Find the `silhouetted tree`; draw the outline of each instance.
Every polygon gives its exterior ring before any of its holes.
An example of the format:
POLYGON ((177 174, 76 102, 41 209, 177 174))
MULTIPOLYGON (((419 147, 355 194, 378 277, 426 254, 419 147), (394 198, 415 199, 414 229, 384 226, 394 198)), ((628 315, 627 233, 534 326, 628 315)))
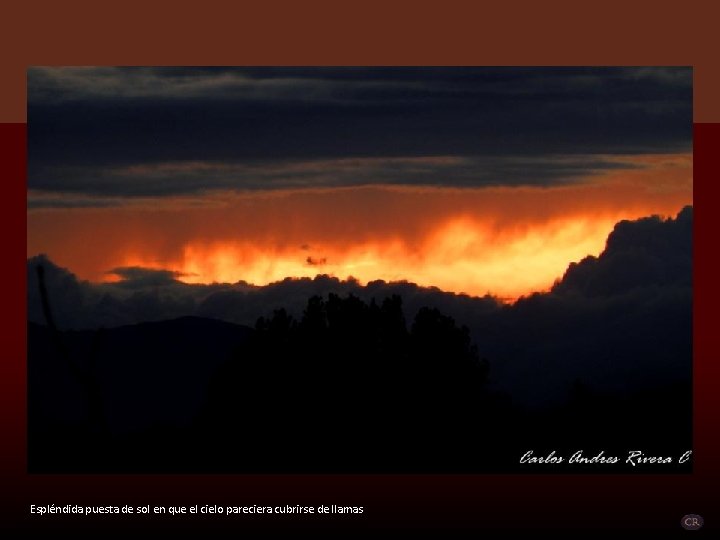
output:
POLYGON ((276 310, 271 317, 258 319, 255 335, 237 357, 223 368, 214 383, 205 417, 209 433, 231 462, 243 455, 267 465, 290 462, 305 469, 335 469, 343 467, 419 466, 428 459, 437 459, 438 452, 449 459, 468 454, 470 448, 477 448, 479 432, 473 423, 482 413, 482 395, 488 367, 480 361, 467 329, 436 310, 421 309, 408 333, 399 296, 366 303, 354 295, 343 298, 331 293, 327 299, 311 297, 298 323, 283 310, 276 310), (292 448, 292 456, 284 455, 292 448))

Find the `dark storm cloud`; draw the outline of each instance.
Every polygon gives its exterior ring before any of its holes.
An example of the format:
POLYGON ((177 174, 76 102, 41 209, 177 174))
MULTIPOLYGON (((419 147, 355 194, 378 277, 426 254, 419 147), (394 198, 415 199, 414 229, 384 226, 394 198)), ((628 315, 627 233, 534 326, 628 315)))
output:
MULTIPOLYGON (((646 153, 690 150, 692 122, 692 71, 688 68, 33 68, 28 71, 29 187, 34 189, 135 195, 140 191, 122 171, 134 167, 157 167, 170 163, 208 163, 224 167, 268 167, 289 163, 324 162, 357 158, 414 158, 432 156, 468 158, 474 169, 434 181, 446 185, 486 185, 483 167, 491 157, 646 153)), ((317 177, 299 175, 279 183, 257 181, 248 176, 228 174, 221 180, 205 170, 210 188, 256 189, 281 187, 288 183, 314 186, 317 177)), ((206 178, 201 174, 191 178, 180 174, 143 179, 151 184, 146 190, 159 195, 176 188, 181 192, 194 191, 206 178)), ((530 174, 518 175, 503 169, 508 184, 533 183, 530 174)), ((393 183, 424 182, 399 172, 393 183)), ((555 174, 549 171, 544 181, 567 180, 562 170, 555 174)))
POLYGON ((42 256, 28 260, 28 317, 33 322, 43 323, 35 266, 45 265, 47 285, 58 325, 63 328, 88 328, 119 325, 193 315, 253 326, 258 316, 267 316, 280 307, 299 318, 311 295, 352 294, 367 301, 400 294, 407 320, 411 321, 422 306, 434 307, 468 326, 482 356, 489 359, 491 383, 498 389, 509 392, 517 403, 536 404, 562 399, 578 381, 601 393, 690 381, 692 352, 692 207, 685 208, 675 219, 664 220, 655 217, 617 224, 602 255, 572 265, 550 293, 536 294, 504 307, 492 299, 453 294, 408 283, 370 282, 366 286, 321 275, 313 279, 288 279, 262 287, 239 284, 187 285, 175 280, 176 274, 136 269, 117 271, 124 281, 108 284, 81 283, 67 270, 59 268, 42 256), (142 287, 129 286, 150 275, 162 278, 142 287))
POLYGON ((180 272, 165 270, 150 269, 141 267, 120 267, 108 271, 107 274, 116 276, 120 278, 119 286, 131 289, 141 289, 147 287, 155 287, 180 283, 177 280, 184 275, 180 272))
POLYGON ((38 175, 29 194, 29 208, 81 207, 90 205, 96 199, 99 206, 112 206, 114 197, 147 197, 198 194, 219 190, 245 190, 343 187, 374 185, 479 187, 484 186, 523 185, 545 186, 569 182, 614 169, 627 169, 640 167, 628 158, 622 159, 587 155, 551 156, 478 156, 472 157, 450 156, 361 158, 255 163, 178 161, 125 166, 109 166, 100 168, 55 166, 35 169, 38 175), (64 197, 52 196, 63 191, 64 197), (81 198, 84 194, 95 198, 81 198))
POLYGON ((56 190, 41 191, 35 190, 28 190, 27 199, 27 210, 42 209, 59 209, 82 208, 110 208, 122 205, 122 199, 110 196, 93 196, 91 192, 78 194, 76 190, 66 189, 62 191, 56 190))
POLYGON ((153 100, 160 98, 171 100, 206 99, 237 101, 269 101, 317 103, 355 103, 368 106, 389 103, 406 105, 418 102, 485 98, 495 101, 522 98, 543 101, 547 99, 601 97, 611 100, 635 101, 647 104, 686 96, 687 88, 692 84, 690 68, 656 67, 625 68, 473 67, 245 67, 93 67, 47 68, 38 67, 28 70, 29 100, 33 104, 79 101, 125 101, 129 99, 153 100))
POLYGON ((578 263, 571 263, 561 281, 554 286, 553 291, 559 294, 578 294, 588 297, 606 296, 650 283, 661 286, 666 284, 692 286, 692 232, 693 214, 692 207, 686 207, 672 223, 672 227, 665 226, 662 220, 656 216, 634 221, 625 221, 618 223, 609 237, 604 251, 600 257, 589 256, 578 263))

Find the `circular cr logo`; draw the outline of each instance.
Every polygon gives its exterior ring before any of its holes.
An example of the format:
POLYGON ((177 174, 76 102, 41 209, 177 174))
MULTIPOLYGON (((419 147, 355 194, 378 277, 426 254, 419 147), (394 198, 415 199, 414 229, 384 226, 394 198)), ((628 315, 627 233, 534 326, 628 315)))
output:
POLYGON ((684 529, 689 530, 698 530, 703 526, 704 522, 703 518, 699 515, 694 514, 690 514, 684 516, 681 521, 681 525, 684 529))

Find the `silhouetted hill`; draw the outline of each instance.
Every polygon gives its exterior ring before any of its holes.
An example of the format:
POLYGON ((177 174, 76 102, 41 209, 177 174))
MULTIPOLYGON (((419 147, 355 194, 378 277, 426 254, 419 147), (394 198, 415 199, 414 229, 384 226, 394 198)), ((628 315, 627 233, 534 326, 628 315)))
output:
POLYGON ((123 470, 324 472, 493 472, 517 470, 518 452, 524 448, 641 446, 676 452, 691 443, 692 305, 692 209, 687 207, 674 219, 649 218, 617 224, 602 254, 571 265, 552 290, 503 307, 493 299, 450 294, 406 283, 372 282, 365 286, 324 276, 255 287, 246 284, 195 286, 177 282, 171 272, 129 271, 124 283, 96 285, 81 282, 43 257, 28 260, 28 341, 31 466, 34 470, 123 470), (252 321, 255 329, 212 318, 184 317, 96 330, 66 330, 56 334, 32 321, 43 318, 35 268, 43 265, 55 319, 61 329, 96 321, 154 319, 168 313, 201 313, 252 321))
MULTIPOLYGON (((150 429, 185 427, 191 425, 206 398, 207 384, 218 367, 248 339, 253 329, 221 321, 191 317, 185 317, 174 320, 134 325, 96 331, 67 331, 60 334, 66 353, 59 351, 51 331, 45 326, 28 323, 28 366, 30 405, 30 424, 36 433, 52 431, 59 438, 64 429, 90 431, 114 438, 150 429), (87 384, 101 397, 99 403, 89 403, 87 384), (91 410, 100 406, 100 412, 91 410)), ((51 444, 57 449, 57 441, 37 444, 51 444)))
MULTIPOLYGON (((31 393, 30 428, 32 470, 166 470, 373 470, 422 464, 441 438, 465 464, 477 443, 474 431, 468 430, 483 401, 486 364, 480 361, 466 328, 456 326, 454 320, 428 308, 421 310, 409 330, 406 326, 399 296, 369 304, 351 295, 344 299, 332 294, 327 300, 311 297, 302 319, 297 322, 280 309, 269 319, 259 319, 255 330, 219 321, 190 317, 105 330, 59 332, 30 322, 28 356, 31 393), (302 439, 305 445, 288 454, 288 448, 302 439), (56 443, 66 433, 64 446, 56 443)), ((437 467, 445 461, 443 455, 433 457, 437 467)))

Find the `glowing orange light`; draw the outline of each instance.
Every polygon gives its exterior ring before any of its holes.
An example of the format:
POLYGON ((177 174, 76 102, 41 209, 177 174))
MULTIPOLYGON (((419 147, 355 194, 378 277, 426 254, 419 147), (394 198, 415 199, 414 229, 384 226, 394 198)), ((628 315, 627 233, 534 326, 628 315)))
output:
POLYGON ((355 278, 362 284, 378 279, 389 281, 406 280, 424 286, 434 286, 447 291, 476 295, 493 294, 505 299, 514 299, 529 292, 546 290, 565 270, 569 262, 578 260, 589 254, 597 255, 603 249, 606 238, 617 220, 616 215, 601 219, 580 217, 561 219, 510 233, 506 231, 494 232, 491 225, 466 217, 455 218, 439 225, 432 233, 415 245, 396 239, 374 241, 342 245, 315 242, 313 251, 321 255, 322 264, 308 264, 308 254, 300 248, 269 247, 249 242, 216 241, 206 242, 195 241, 185 244, 180 260, 159 262, 136 256, 125 257, 123 265, 173 269, 182 273, 181 280, 187 283, 236 282, 241 280, 258 285, 264 285, 290 277, 313 277, 319 274, 327 274, 342 279, 355 278))

